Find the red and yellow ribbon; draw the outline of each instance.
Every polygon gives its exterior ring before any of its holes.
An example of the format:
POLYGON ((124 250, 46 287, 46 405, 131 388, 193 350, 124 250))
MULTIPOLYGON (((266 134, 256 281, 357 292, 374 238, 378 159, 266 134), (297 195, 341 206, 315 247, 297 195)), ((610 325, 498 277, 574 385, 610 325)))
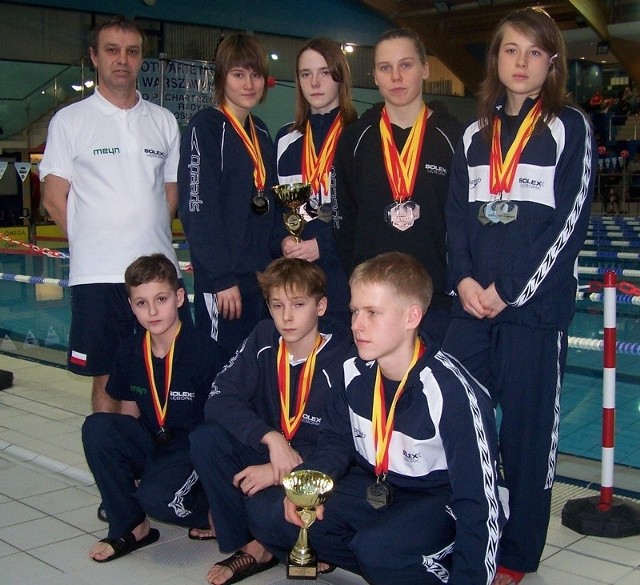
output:
POLYGON ((314 374, 317 353, 324 339, 318 334, 315 346, 305 363, 300 374, 299 379, 295 413, 291 417, 290 365, 286 345, 281 338, 277 355, 277 368, 281 410, 281 429, 287 441, 291 441, 295 435, 301 423, 310 392, 312 379, 314 374))
POLYGON ((329 193, 330 185, 330 171, 333 163, 338 141, 343 128, 342 118, 339 114, 334 120, 323 142, 319 155, 316 152, 313 140, 312 129, 309 120, 307 123, 304 138, 302 154, 302 181, 310 184, 312 189, 313 193, 320 195, 329 193))
POLYGON ((390 121, 385 107, 381 110, 380 129, 383 156, 386 172, 395 202, 402 203, 412 197, 418 170, 423 143, 424 134, 427 126, 428 111, 426 106, 423 102, 421 110, 411 129, 410 134, 400 154, 394 140, 390 121))
POLYGON ((151 336, 148 330, 146 333, 143 342, 143 349, 144 359, 154 408, 158 424, 162 429, 165 423, 167 412, 169 393, 171 383, 173 366, 173 359, 176 340, 183 324, 179 323, 175 336, 172 342, 168 353, 165 357, 165 375, 164 380, 165 384, 164 401, 162 405, 158 390, 156 386, 153 368, 153 359, 151 345, 151 336))
POLYGON ((251 136, 248 135, 243 126, 231 110, 224 105, 220 106, 221 111, 225 114, 241 139, 254 165, 254 183, 258 191, 264 191, 266 180, 266 172, 260 146, 252 116, 248 115, 251 136))
POLYGON ((490 193, 495 196, 510 192, 521 155, 532 134, 541 112, 541 102, 539 99, 521 123, 515 138, 506 155, 502 157, 501 138, 502 123, 499 116, 495 116, 493 123, 492 145, 490 155, 490 193))
POLYGON ((375 467, 375 472, 378 477, 384 476, 389 470, 389 448, 390 440, 393 430, 396 405, 404 391, 409 374, 419 359, 424 353, 425 348, 420 340, 416 339, 412 358, 408 368, 397 389, 387 415, 386 410, 381 370, 378 365, 374 389, 374 396, 372 412, 372 421, 374 445, 376 450, 375 467))

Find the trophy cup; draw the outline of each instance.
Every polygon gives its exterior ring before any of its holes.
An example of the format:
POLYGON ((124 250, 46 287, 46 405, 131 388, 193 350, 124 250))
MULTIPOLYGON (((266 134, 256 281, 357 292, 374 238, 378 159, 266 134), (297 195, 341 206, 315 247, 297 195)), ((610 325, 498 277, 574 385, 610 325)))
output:
POLYGON ((300 242, 300 236, 306 223, 303 217, 297 211, 301 205, 307 204, 311 196, 311 188, 309 184, 305 183, 292 183, 281 185, 273 186, 272 189, 280 204, 290 210, 284 213, 283 220, 287 231, 295 238, 296 242, 300 242))
POLYGON ((311 470, 298 470, 284 476, 283 483, 287 497, 296 505, 298 514, 303 523, 298 538, 287 559, 287 578, 294 579, 317 579, 317 558, 315 553, 308 543, 308 529, 315 520, 316 516, 315 507, 323 503, 333 487, 333 480, 323 473, 311 470))

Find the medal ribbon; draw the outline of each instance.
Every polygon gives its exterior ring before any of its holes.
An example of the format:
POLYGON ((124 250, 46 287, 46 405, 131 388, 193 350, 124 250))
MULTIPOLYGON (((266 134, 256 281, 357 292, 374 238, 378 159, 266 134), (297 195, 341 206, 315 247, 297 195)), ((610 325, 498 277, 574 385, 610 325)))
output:
POLYGON ((427 126, 427 109, 425 103, 411 129, 408 139, 404 145, 401 153, 399 153, 394 140, 390 122, 385 106, 382 110, 380 122, 380 130, 384 163, 393 198, 396 202, 401 203, 411 198, 416 180, 423 143, 424 134, 427 126))
POLYGON ((502 123, 499 116, 494 116, 492 142, 490 157, 490 193, 495 196, 510 192, 521 155, 532 134, 541 112, 541 99, 534 106, 521 123, 515 138, 504 159, 502 155, 501 140, 501 131, 502 123))
POLYGON ((143 350, 144 358, 152 399, 157 421, 161 429, 164 427, 167 411, 169 392, 172 377, 173 361, 176 340, 182 325, 180 322, 175 336, 172 342, 168 353, 165 357, 165 383, 164 404, 161 404, 159 394, 156 386, 153 368, 153 359, 151 345, 151 336, 148 330, 146 333, 143 342, 143 350))
POLYGON ((323 142, 319 155, 317 155, 314 145, 311 124, 307 121, 303 144, 302 157, 302 181, 311 184, 313 192, 320 195, 323 193, 328 194, 330 186, 330 172, 333 162, 339 137, 343 128, 342 118, 339 114, 334 120, 323 142))
POLYGON ((241 139, 254 165, 254 183, 258 191, 264 191, 266 180, 266 172, 264 163, 261 152, 260 146, 255 127, 251 114, 248 115, 251 137, 248 136, 244 128, 232 111, 223 104, 219 107, 227 117, 241 139))
POLYGON ((301 423, 309 395, 315 367, 317 352, 323 340, 322 336, 318 334, 315 346, 302 368, 299 378, 295 415, 290 417, 290 400, 291 396, 290 387, 290 367, 287 350, 284 340, 280 340, 277 356, 277 369, 281 411, 281 429, 287 441, 291 441, 295 435, 301 423))
POLYGON ((408 368, 397 389, 387 415, 385 406, 384 391, 381 372, 378 365, 374 389, 374 396, 372 414, 372 421, 374 444, 376 450, 375 467, 375 472, 378 478, 388 473, 389 463, 389 445, 394 425, 395 409, 398 401, 403 393, 408 376, 418 360, 424 353, 425 349, 421 341, 416 339, 412 358, 408 368))

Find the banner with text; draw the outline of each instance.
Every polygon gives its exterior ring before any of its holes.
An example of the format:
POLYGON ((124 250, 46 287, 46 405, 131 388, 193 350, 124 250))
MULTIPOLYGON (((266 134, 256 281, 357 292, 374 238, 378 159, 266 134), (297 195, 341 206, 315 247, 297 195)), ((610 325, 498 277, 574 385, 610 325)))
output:
POLYGON ((212 105, 213 101, 214 81, 213 83, 214 63, 201 61, 145 59, 138 77, 138 87, 144 99, 156 104, 162 105, 173 113, 179 124, 186 125, 192 116, 200 110, 212 105), (164 64, 164 82, 162 69, 164 64))

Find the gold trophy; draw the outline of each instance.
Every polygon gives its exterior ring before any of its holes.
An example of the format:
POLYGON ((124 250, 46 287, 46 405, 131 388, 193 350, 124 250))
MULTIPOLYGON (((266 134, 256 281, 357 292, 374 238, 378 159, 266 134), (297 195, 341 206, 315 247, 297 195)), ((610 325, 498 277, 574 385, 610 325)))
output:
POLYGON ((273 185, 272 189, 277 199, 282 206, 289 208, 289 211, 285 212, 283 219, 287 231, 295 238, 296 242, 300 242, 300 236, 306 223, 304 219, 298 212, 299 207, 307 203, 311 196, 311 186, 307 183, 292 183, 274 186, 273 185))
POLYGON ((316 515, 315 507, 324 502, 333 486, 333 480, 325 474, 317 471, 309 470, 300 470, 289 473, 283 477, 283 484, 286 494, 290 501, 296 505, 298 514, 303 523, 298 538, 287 559, 287 578, 294 579, 317 579, 317 558, 315 552, 308 544, 308 528, 314 523, 316 515))

